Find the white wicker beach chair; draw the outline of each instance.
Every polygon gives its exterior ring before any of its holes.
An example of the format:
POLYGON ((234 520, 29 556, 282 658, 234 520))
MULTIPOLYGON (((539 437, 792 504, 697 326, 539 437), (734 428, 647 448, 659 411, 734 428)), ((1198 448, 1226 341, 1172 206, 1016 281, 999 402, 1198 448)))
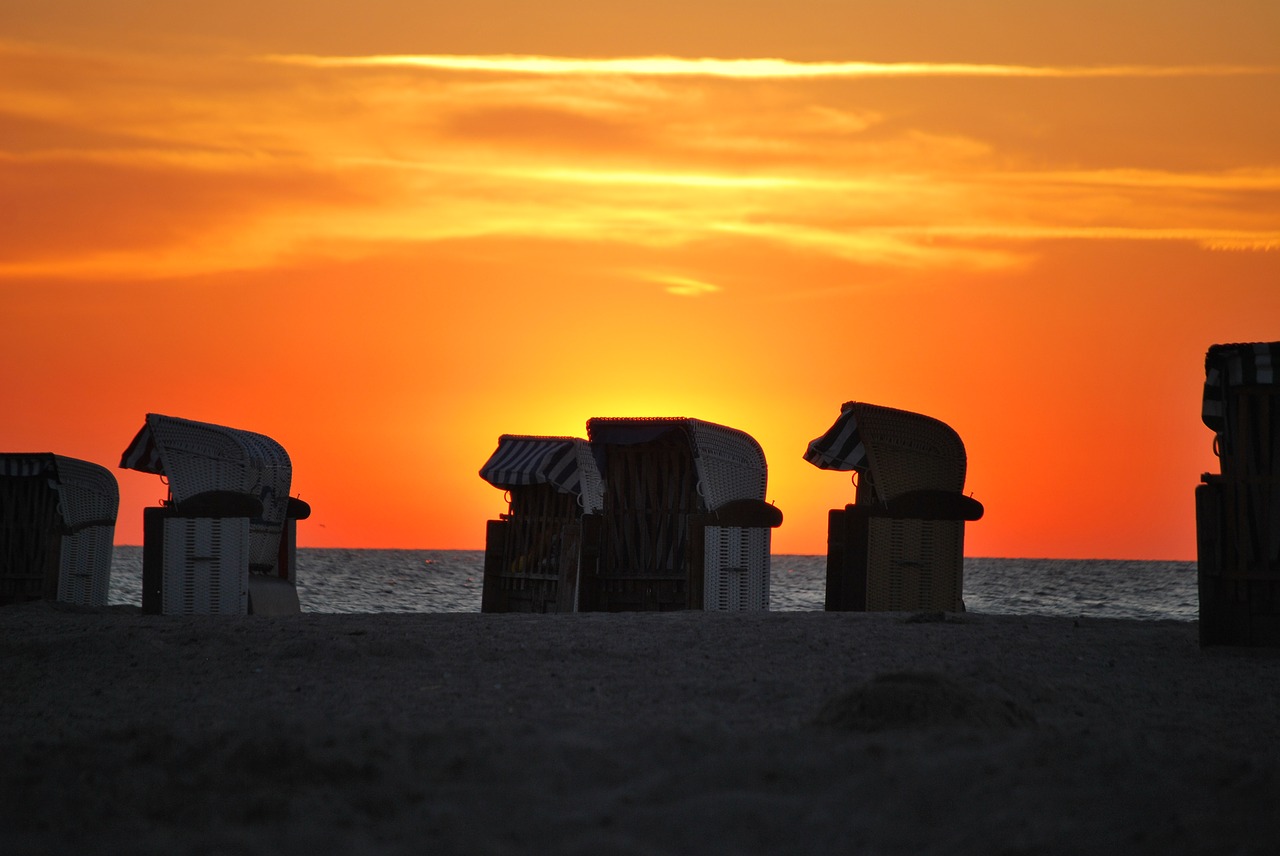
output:
POLYGON ((763 450, 750 435, 735 429, 691 418, 592 418, 587 430, 604 482, 604 499, 598 543, 586 545, 598 552, 583 575, 581 608, 593 610, 669 609, 758 610, 768 609, 771 529, 781 524, 782 512, 765 502, 767 467, 763 450))
POLYGON ((143 427, 122 455, 121 467, 165 476, 171 496, 164 507, 144 511, 144 611, 180 614, 298 612, 293 554, 295 521, 309 515, 307 504, 290 497, 291 463, 285 449, 271 438, 253 432, 149 413, 143 427))
POLYGON ((962 610, 964 521, 978 520, 984 512, 980 503, 963 495, 967 459, 961 438, 946 423, 917 413, 857 402, 847 402, 830 430, 810 443, 804 458, 819 468, 858 472, 856 503, 830 512, 826 604, 827 610, 962 610))
POLYGON ((508 512, 487 523, 482 612, 552 612, 577 610, 582 515, 599 513, 603 505, 601 480, 588 442, 577 438, 502 434, 496 450, 480 470, 481 478, 507 492, 508 512))
POLYGON ((0 537, 4 543, 0 550, 4 568, 0 575, 0 603, 35 598, 47 598, 84 606, 104 606, 108 601, 114 530, 119 501, 118 482, 108 469, 83 460, 51 454, 0 454, 0 537))

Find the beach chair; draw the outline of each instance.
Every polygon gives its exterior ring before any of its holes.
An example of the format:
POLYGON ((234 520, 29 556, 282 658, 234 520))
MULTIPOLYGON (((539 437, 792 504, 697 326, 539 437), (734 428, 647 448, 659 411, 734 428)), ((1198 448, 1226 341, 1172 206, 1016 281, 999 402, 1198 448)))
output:
POLYGON ((0 604, 46 598, 83 606, 107 605, 119 493, 116 479, 107 468, 82 460, 48 453, 32 454, 0 454, 0 604))
POLYGON ((1280 646, 1280 376, 1280 342, 1213 345, 1206 354, 1202 420, 1214 433, 1213 447, 1222 472, 1203 474, 1196 492, 1198 582, 1200 610, 1199 632, 1201 644, 1280 646))
POLYGON ((855 503, 829 512, 826 609, 836 611, 961 611, 964 607, 962 596, 964 523, 982 517, 982 504, 962 494, 967 462, 964 445, 956 432, 939 420, 916 413, 857 402, 847 402, 831 429, 810 443, 804 457, 818 468, 857 472, 855 503))
POLYGON ((310 516, 309 505, 289 495, 292 465, 285 449, 273 439, 257 433, 156 414, 147 414, 145 423, 123 454, 120 467, 159 475, 166 479, 170 494, 161 507, 144 509, 143 612, 177 614, 289 614, 301 611, 296 590, 296 521, 310 516))
POLYGON ((589 444, 579 438, 514 435, 501 435, 497 448, 479 472, 482 479, 507 492, 508 512, 487 523, 481 612, 571 612, 577 609, 583 516, 597 514, 602 510, 601 481, 589 444))
POLYGON ((588 434, 604 485, 603 506, 596 529, 584 535, 579 607, 583 611, 662 610, 763 610, 768 608, 771 530, 782 523, 782 512, 765 501, 767 470, 764 453, 755 439, 742 431, 690 418, 593 418, 587 422, 588 434))

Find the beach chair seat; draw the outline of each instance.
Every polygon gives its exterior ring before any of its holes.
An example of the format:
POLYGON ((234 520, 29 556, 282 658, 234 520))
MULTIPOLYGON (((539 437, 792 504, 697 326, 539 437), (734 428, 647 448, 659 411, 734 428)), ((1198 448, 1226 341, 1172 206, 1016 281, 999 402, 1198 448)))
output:
POLYGON ((507 492, 508 511, 487 523, 483 587, 481 612, 563 612, 576 610, 583 515, 599 514, 602 502, 599 472, 587 441, 578 438, 518 435, 501 435, 498 446, 480 470, 481 478, 507 492))
POLYGON ((962 493, 968 464, 963 443, 956 432, 938 419, 907 411, 858 402, 846 402, 832 427, 808 446, 804 458, 819 468, 857 473, 855 503, 829 511, 826 604, 828 610, 902 611, 906 610, 963 611, 963 546, 965 522, 979 519, 984 512, 980 503, 962 493))
POLYGON ((1280 376, 1280 342, 1213 345, 1206 354, 1201 420, 1214 432, 1213 449, 1220 462, 1220 473, 1204 473, 1196 490, 1198 582, 1200 607, 1200 638, 1202 645, 1280 645, 1280 376))
POLYGON ((104 606, 108 602, 114 530, 120 497, 116 480, 108 469, 87 461, 49 453, 31 454, 0 454, 0 604, 46 598, 83 606, 104 606))
POLYGON ((144 509, 143 612, 172 614, 288 614, 300 611, 296 590, 296 521, 310 516, 310 507, 289 495, 293 467, 285 449, 273 439, 254 432, 150 413, 144 425, 122 455, 121 467, 160 475, 167 480, 170 496, 160 507, 144 509))
POLYGON ((760 610, 768 608, 771 530, 781 524, 782 512, 765 502, 767 467, 761 446, 745 432, 708 422, 686 418, 594 418, 588 421, 588 434, 604 485, 603 506, 596 529, 585 540, 579 609, 586 610, 760 610))

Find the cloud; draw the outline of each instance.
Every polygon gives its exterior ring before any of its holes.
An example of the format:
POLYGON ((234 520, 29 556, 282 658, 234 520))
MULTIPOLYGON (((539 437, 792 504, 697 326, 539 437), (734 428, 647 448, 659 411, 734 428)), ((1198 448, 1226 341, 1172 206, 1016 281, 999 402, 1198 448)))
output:
MULTIPOLYGON (((575 60, 550 57, 419 57, 289 58, 265 64, 240 57, 114 57, 15 49, 0 42, 0 68, 14 79, 0 115, 0 195, 25 215, 0 237, 0 276, 98 273, 108 277, 145 277, 280 265, 297 258, 372 255, 437 241, 537 241, 559 246, 603 245, 649 253, 726 244, 886 268, 992 270, 1024 264, 1044 240, 1177 241, 1224 249, 1275 249, 1274 211, 1280 168, 1260 143, 1258 160, 1213 168, 1224 132, 1206 121, 1202 149, 1207 159, 1180 170, 1122 157, 1095 169, 1058 145, 1073 116, 1097 117, 1094 83, 1071 84, 1076 106, 1032 98, 1007 111, 990 90, 957 108, 953 85, 929 79, 959 75, 1097 75, 1100 70, 934 64, 797 63, 780 60, 575 60), (921 78, 908 86, 839 85, 839 80, 902 74, 921 78), (405 73, 406 68, 516 71, 510 76, 405 73)), ((717 293, 720 273, 650 280, 685 298, 717 293)), ((1166 151, 1140 136, 1125 139, 1127 152, 1166 151)), ((1121 132, 1102 124, 1098 149, 1113 150, 1121 132)), ((1148 68, 1138 74, 1226 73, 1148 68)), ((1163 94, 1180 110, 1177 81, 1163 94)))
POLYGON ((701 280, 689 277, 663 274, 644 274, 643 279, 664 285, 667 293, 681 297, 702 297, 722 291, 720 286, 701 280))
POLYGON ((324 56, 295 54, 263 56, 265 62, 321 68, 412 68, 441 71, 564 76, 569 75, 663 77, 713 77, 739 79, 886 78, 911 77, 1086 78, 1106 78, 1280 75, 1280 67, 1219 65, 1203 66, 1156 66, 1132 65, 1086 66, 1039 66, 996 64, 905 62, 799 62, 776 58, 736 59, 657 57, 610 58, 577 58, 528 55, 408 55, 324 56))

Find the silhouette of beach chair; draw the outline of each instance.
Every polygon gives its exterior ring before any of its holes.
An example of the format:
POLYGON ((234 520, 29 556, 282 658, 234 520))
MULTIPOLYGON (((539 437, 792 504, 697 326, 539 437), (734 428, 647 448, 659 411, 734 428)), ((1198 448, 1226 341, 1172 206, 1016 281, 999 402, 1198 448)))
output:
POLYGON ((939 420, 911 412, 857 402, 847 402, 833 427, 810 443, 804 459, 821 468, 857 472, 855 503, 829 512, 826 609, 836 611, 859 610, 890 611, 916 610, 961 611, 964 607, 962 598, 964 522, 980 519, 984 511, 980 503, 962 494, 967 462, 964 445, 956 432, 939 420))
POLYGON ((170 614, 286 614, 300 611, 296 587, 296 521, 310 516, 309 505, 289 495, 292 470, 287 451, 273 439, 257 433, 156 414, 147 414, 145 423, 123 454, 120 467, 161 475, 167 482, 171 496, 160 507, 144 509, 143 612, 170 614))
POLYGON ((585 519, 579 609, 586 611, 701 609, 708 610, 759 610, 768 609, 771 529, 781 524, 782 512, 764 501, 767 478, 765 457, 758 443, 745 432, 699 420, 683 418, 594 418, 588 421, 588 434, 604 483, 603 510, 596 520, 585 519))
POLYGON ((508 492, 508 512, 487 523, 481 612, 563 612, 576 611, 583 514, 598 514, 602 507, 600 476, 588 443, 580 438, 502 435, 496 450, 480 470, 482 479, 508 492))
POLYGON ((1201 645, 1280 645, 1280 376, 1280 342, 1213 345, 1206 353, 1202 421, 1215 432, 1214 450, 1220 461, 1221 474, 1204 473, 1196 490, 1198 577, 1200 609, 1199 629, 1201 645))
POLYGON ((108 600, 114 531, 119 499, 117 480, 107 468, 82 460, 47 453, 27 454, 0 454, 0 604, 36 599, 52 599, 83 606, 104 606, 108 600))

